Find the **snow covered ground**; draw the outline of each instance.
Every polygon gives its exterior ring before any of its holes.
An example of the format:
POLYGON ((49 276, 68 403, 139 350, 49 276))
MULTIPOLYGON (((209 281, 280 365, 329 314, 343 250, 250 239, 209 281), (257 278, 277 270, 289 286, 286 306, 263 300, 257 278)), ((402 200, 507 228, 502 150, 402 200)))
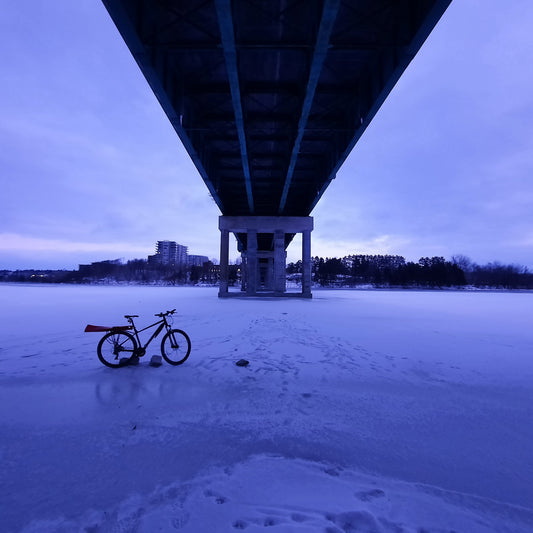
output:
MULTIPOLYGON (((137 531, 230 532, 234 531, 313 532, 532 532, 533 526, 533 294, 400 291, 315 291, 313 300, 218 299, 214 289, 148 287, 36 286, 1 284, 0 291, 0 530, 4 531, 118 532, 137 531), (95 353, 100 334, 82 333, 86 324, 124 324, 123 314, 140 314, 139 324, 148 324, 154 313, 176 307, 179 313, 174 325, 188 331, 193 343, 192 355, 182 367, 149 367, 147 358, 138 366, 114 370, 101 365, 95 353), (241 357, 251 361, 247 368, 234 365, 241 357)), ((157 342, 148 350, 148 356, 159 353, 157 342)))

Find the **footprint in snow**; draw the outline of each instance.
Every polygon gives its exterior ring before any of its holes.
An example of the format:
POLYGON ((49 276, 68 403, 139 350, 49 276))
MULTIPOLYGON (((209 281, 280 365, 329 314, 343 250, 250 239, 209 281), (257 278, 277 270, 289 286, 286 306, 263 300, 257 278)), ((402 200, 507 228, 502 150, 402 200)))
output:
POLYGON ((339 477, 342 471, 342 469, 337 467, 330 467, 323 470, 324 472, 325 473, 333 477, 339 477))
POLYGON ((355 495, 359 500, 367 502, 371 501, 377 498, 384 497, 385 495, 384 491, 380 489, 370 489, 372 490, 358 492, 355 495))
POLYGON ((206 490, 203 495, 208 498, 213 498, 217 504, 223 504, 227 502, 227 498, 221 495, 210 490, 206 490))
POLYGON ((337 526, 344 532, 369 531, 376 532, 384 530, 380 526, 374 515, 366 511, 356 511, 352 512, 341 513, 337 515, 327 515, 326 518, 337 526))

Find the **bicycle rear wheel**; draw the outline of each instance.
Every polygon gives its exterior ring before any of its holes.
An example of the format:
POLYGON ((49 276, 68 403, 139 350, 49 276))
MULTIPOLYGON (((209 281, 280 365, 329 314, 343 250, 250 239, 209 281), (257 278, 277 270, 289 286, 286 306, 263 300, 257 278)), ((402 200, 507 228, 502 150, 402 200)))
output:
POLYGON ((123 331, 119 332, 111 331, 102 337, 97 347, 97 351, 98 357, 103 364, 112 368, 116 368, 120 366, 120 359, 124 357, 131 357, 137 348, 137 343, 134 337, 129 333, 123 331))
POLYGON ((161 352, 164 359, 171 365, 181 365, 188 357, 191 350, 191 342, 188 336, 184 331, 177 329, 172 329, 163 337, 161 345, 161 352))

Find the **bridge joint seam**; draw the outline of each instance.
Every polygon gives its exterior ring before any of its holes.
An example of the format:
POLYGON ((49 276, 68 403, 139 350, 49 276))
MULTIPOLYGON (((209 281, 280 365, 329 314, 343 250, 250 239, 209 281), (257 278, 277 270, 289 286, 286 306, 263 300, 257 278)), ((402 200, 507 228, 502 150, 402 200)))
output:
POLYGON ((248 156, 241 97, 237 63, 237 55, 230 0, 215 0, 216 11, 220 30, 223 50, 230 87, 235 118, 239 140, 247 198, 250 212, 254 214, 254 205, 251 184, 251 177, 248 156))
POLYGON ((301 144, 305 131, 306 126, 313 102, 316 89, 320 75, 329 46, 330 39, 340 4, 340 0, 326 0, 324 5, 311 65, 304 101, 297 128, 297 135, 293 147, 283 190, 279 206, 278 213, 281 214, 285 207, 294 171, 300 150, 301 144))

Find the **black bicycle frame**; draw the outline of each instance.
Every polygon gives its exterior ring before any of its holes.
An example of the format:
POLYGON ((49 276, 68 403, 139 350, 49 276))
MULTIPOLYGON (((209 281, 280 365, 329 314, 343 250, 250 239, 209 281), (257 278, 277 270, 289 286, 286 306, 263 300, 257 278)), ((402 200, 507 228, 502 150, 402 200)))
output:
POLYGON ((155 337, 157 337, 162 330, 166 327, 168 328, 167 322, 164 317, 161 321, 158 321, 146 327, 139 330, 138 331, 136 327, 132 321, 132 324, 134 331, 139 347, 145 350, 155 337), (161 325, 158 327, 143 347, 139 337, 139 333, 144 331, 158 324, 161 325))

